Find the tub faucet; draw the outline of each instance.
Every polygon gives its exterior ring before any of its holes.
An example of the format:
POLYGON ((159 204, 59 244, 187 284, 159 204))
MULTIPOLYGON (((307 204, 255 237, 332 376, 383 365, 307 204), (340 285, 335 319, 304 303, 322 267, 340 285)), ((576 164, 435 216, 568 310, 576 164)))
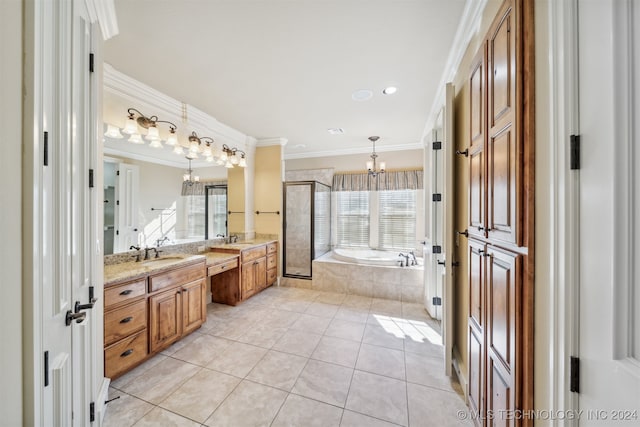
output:
POLYGON ((400 265, 401 267, 408 266, 409 266, 409 255, 407 254, 401 253, 400 252, 398 256, 405 258, 405 262, 404 263, 401 259, 400 265))
POLYGON ((409 254, 412 258, 411 266, 412 265, 417 265, 417 260, 414 252, 413 250, 409 252, 409 254))

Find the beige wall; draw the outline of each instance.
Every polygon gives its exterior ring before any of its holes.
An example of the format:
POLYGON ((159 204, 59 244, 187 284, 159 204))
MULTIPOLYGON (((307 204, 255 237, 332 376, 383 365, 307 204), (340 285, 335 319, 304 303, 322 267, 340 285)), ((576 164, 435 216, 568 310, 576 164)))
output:
MULTIPOLYGON (((370 160, 367 153, 357 154, 311 158, 293 159, 286 160, 285 167, 287 171, 293 170, 314 169, 333 168, 335 172, 344 172, 365 171, 367 161, 370 160)), ((386 162, 386 167, 390 170, 423 168, 423 149, 417 149, 415 150, 410 150, 387 152, 378 152, 379 156, 378 160, 386 162)))
POLYGON ((257 147, 255 154, 256 158, 255 167, 254 196, 254 206, 256 211, 266 211, 271 212, 280 211, 281 215, 271 214, 261 214, 255 216, 255 230, 256 234, 281 234, 282 211, 282 145, 273 145, 275 146, 257 147))
MULTIPOLYGON (((228 170, 227 176, 228 186, 228 210, 234 212, 245 212, 245 187, 244 168, 235 167, 228 170)), ((244 213, 231 213, 228 218, 228 227, 229 235, 234 234, 245 233, 245 217, 244 213)))
MULTIPOLYGON (((457 150, 465 150, 469 145, 469 94, 468 79, 471 63, 478 49, 483 42, 484 36, 492 22, 503 0, 489 0, 483 12, 482 20, 478 30, 470 42, 453 81, 455 86, 454 117, 454 125, 455 145, 457 150)), ((467 379, 468 369, 467 341, 468 295, 468 265, 467 242, 464 237, 460 237, 454 258, 460 262, 460 266, 457 270, 454 286, 455 293, 454 310, 454 351, 457 356, 462 375, 467 379)), ((454 174, 456 201, 454 225, 456 230, 463 230, 467 228, 468 220, 468 163, 465 158, 456 157, 454 174)))
POLYGON ((21 190, 22 160, 22 66, 22 2, 18 0, 1 0, 0 5, 0 93, 0 128, 4 131, 2 136, 4 152, 0 158, 0 179, 2 186, 0 193, 0 232, 2 239, 0 257, 0 270, 2 274, 2 298, 0 298, 0 344, 0 413, 3 419, 0 423, 8 425, 22 425, 22 304, 22 277, 21 273, 22 263, 21 253, 22 249, 22 194, 21 190))

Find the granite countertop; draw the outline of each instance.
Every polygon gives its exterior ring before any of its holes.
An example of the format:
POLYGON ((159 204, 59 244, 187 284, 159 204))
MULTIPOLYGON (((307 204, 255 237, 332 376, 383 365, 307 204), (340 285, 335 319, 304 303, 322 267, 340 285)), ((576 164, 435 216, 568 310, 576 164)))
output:
POLYGON ((260 246, 265 244, 278 241, 272 239, 252 239, 254 240, 235 242, 237 243, 225 243, 210 245, 209 248, 210 250, 223 249, 228 249, 241 251, 247 249, 254 247, 260 246))
POLYGON ((105 287, 127 280, 132 280, 144 277, 150 274, 160 273, 182 265, 186 265, 208 259, 203 255, 175 254, 170 254, 159 258, 152 258, 146 261, 136 262, 132 261, 123 263, 108 265, 104 265, 104 285, 105 287))
POLYGON ((216 252, 206 252, 202 254, 206 257, 206 262, 207 266, 217 265, 233 259, 237 259, 240 255, 235 254, 216 252))

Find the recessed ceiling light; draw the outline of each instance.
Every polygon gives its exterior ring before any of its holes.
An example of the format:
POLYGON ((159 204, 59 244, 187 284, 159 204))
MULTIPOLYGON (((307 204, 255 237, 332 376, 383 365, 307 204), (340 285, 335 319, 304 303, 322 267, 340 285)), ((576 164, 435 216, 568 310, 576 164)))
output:
POLYGON ((331 128, 327 129, 328 133, 333 135, 337 135, 344 134, 344 129, 340 128, 331 128))
POLYGON ((304 144, 297 144, 293 147, 296 148, 306 148, 306 145, 304 144))
POLYGON ((352 99, 355 101, 366 101, 372 98, 374 93, 370 90, 362 89, 361 90, 354 91, 352 95, 352 99))
POLYGON ((384 94, 389 95, 393 94, 397 92, 397 88, 393 86, 390 86, 386 88, 381 92, 384 94))

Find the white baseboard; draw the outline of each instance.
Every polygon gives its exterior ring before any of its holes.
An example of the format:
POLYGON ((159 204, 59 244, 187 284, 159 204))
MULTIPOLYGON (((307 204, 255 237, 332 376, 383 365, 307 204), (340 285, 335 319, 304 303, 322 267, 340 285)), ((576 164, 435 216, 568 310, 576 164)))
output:
POLYGON ((453 357, 452 361, 453 367, 455 371, 464 394, 465 403, 469 404, 468 403, 468 382, 466 376, 462 372, 460 366, 460 362, 462 359, 460 354, 458 348, 454 346, 453 351, 453 357))

